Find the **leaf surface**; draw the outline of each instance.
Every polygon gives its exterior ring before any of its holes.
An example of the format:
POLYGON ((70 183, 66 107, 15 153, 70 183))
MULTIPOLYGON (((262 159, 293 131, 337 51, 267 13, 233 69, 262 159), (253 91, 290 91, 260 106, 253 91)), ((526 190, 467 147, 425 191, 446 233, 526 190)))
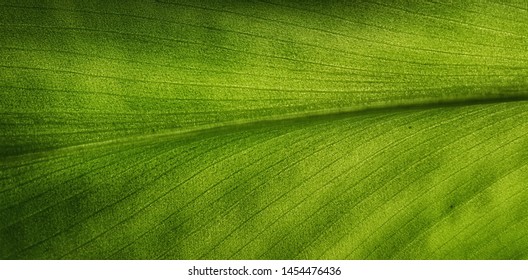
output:
POLYGON ((523 1, 350 1, 295 3, 291 1, 113 1, 25 1, 2 1, 0 12, 0 93, 0 259, 472 259, 526 259, 528 255, 528 192, 528 71, 528 5, 523 1))

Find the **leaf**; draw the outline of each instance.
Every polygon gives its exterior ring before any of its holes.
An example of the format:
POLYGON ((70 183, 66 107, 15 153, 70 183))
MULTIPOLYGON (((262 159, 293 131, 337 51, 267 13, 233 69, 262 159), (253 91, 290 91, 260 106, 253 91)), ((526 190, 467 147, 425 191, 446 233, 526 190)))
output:
POLYGON ((0 108, 0 259, 527 259, 528 195, 528 71, 528 7, 524 1, 371 1, 294 3, 287 1, 170 1, 21 1, 3 1, 1 10, 0 108))

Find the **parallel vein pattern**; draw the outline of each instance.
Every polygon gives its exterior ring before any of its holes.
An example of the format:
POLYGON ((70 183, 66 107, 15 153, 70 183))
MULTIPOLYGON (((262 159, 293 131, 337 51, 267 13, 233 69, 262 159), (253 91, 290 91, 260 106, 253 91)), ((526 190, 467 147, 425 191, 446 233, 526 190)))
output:
POLYGON ((528 258, 528 184, 528 7, 525 1, 324 1, 304 2, 273 0, 235 1, 19 1, 3 0, 0 8, 0 259, 522 259, 528 258))

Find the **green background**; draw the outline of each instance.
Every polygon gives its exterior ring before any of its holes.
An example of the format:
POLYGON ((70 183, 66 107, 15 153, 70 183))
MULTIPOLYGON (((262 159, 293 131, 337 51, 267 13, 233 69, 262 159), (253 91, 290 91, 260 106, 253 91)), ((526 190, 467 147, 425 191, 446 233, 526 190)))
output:
POLYGON ((0 259, 468 259, 528 259, 528 115, 528 3, 523 1, 282 1, 0 1, 0 259))

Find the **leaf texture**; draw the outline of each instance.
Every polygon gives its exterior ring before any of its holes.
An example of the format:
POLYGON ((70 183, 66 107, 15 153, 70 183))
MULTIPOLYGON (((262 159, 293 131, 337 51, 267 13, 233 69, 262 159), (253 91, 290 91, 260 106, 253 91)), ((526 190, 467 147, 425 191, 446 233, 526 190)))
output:
POLYGON ((0 2, 0 94, 0 259, 528 259, 528 184, 528 31, 528 7, 525 1, 341 1, 297 3, 293 1, 64 1, 24 1, 0 2))

